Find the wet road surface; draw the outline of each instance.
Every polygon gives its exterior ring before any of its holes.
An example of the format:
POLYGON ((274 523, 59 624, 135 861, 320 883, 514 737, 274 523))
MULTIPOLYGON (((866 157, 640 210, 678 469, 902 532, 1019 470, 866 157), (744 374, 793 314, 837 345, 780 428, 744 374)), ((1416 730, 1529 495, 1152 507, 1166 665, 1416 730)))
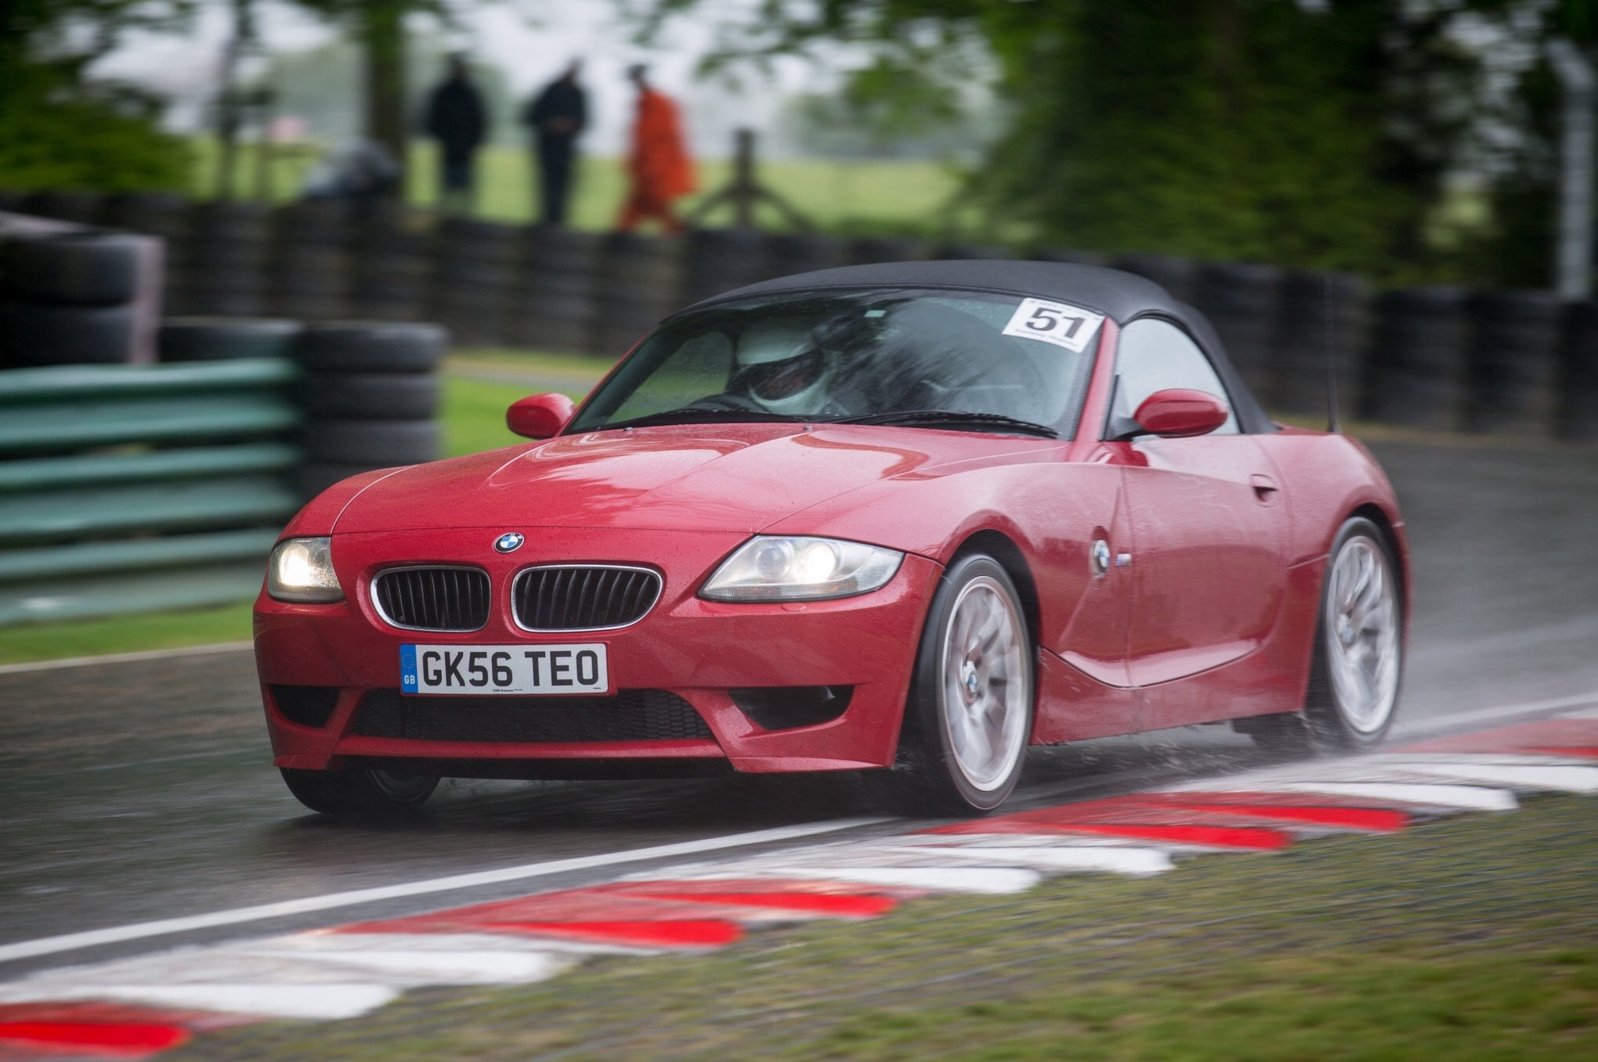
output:
MULTIPOLYGON (((561 783, 446 782, 421 822, 387 828, 338 824, 307 813, 284 790, 270 761, 250 655, 236 649, 172 657, 0 672, 0 946, 70 933, 565 858, 608 853, 793 824, 878 814, 856 779, 848 776, 731 778, 719 780, 561 783)), ((1532 706, 1598 689, 1598 451, 1453 442, 1372 444, 1393 477, 1408 519, 1415 564, 1416 614, 1401 720, 1394 736, 1415 736, 1499 706, 1532 706)), ((1115 791, 1263 762, 1263 754, 1225 728, 1211 727, 1035 752, 1016 806, 1115 791)), ((343 911, 298 916, 185 936, 183 942, 290 929, 520 894, 529 886, 510 883, 445 898, 424 895, 343 911)), ((34 969, 178 943, 164 938, 0 963, 0 979, 34 969)), ((583 870, 537 883, 549 888, 584 883, 583 870)))

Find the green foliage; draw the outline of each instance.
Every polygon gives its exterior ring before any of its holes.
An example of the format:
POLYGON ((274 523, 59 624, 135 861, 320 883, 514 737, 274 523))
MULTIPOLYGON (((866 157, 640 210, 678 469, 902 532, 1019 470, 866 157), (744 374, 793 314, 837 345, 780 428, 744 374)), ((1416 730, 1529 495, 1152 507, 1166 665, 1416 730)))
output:
POLYGON ((181 25, 192 7, 190 0, 7 0, 0 29, 0 186, 16 189, 85 188, 104 190, 182 188, 191 165, 182 142, 159 131, 156 101, 123 85, 89 82, 83 74, 91 62, 111 49, 126 29, 181 25))
POLYGON ((149 189, 179 190, 187 186, 193 163, 187 141, 162 132, 149 110, 137 98, 101 87, 93 89, 63 83, 57 71, 46 67, 11 67, 6 73, 8 84, 0 99, 0 186, 21 190, 50 189, 92 189, 102 191, 149 189))

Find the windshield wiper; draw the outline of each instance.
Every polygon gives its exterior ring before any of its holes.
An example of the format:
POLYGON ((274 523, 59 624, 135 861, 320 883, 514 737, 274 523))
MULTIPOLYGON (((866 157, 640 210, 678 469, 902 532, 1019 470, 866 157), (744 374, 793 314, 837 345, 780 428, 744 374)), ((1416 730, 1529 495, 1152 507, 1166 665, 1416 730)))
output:
POLYGON ((831 423, 887 425, 899 426, 1008 431, 1050 438, 1059 438, 1059 432, 1045 425, 1001 414, 939 410, 902 410, 837 418, 831 423))
POLYGON ((718 406, 700 406, 690 405, 630 419, 608 423, 592 430, 607 430, 648 426, 703 423, 777 422, 798 422, 813 421, 814 417, 773 413, 768 411, 718 406))

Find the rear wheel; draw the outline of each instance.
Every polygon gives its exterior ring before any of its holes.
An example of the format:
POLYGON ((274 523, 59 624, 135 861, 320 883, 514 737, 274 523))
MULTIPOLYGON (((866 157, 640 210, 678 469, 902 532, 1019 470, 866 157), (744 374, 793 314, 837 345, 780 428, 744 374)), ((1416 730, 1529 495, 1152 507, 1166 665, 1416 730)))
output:
POLYGON ((1318 744, 1337 749, 1368 748, 1379 743, 1395 718, 1401 676, 1403 648, 1401 588, 1389 546, 1379 528, 1367 518, 1352 518, 1345 523, 1335 539, 1323 586, 1305 719, 1318 744))
POLYGON ((414 813, 428 800, 440 781, 439 776, 369 768, 348 768, 324 771, 316 771, 282 768, 280 772, 288 789, 301 803, 312 810, 337 817, 366 818, 398 817, 414 813))
POLYGON ((986 555, 971 555, 956 562, 945 574, 936 593, 921 640, 901 747, 901 758, 909 769, 914 798, 935 809, 953 813, 987 812, 1001 805, 1015 788, 1021 774, 1030 737, 1034 702, 1034 653, 1030 634, 1014 585, 1001 565, 986 555))

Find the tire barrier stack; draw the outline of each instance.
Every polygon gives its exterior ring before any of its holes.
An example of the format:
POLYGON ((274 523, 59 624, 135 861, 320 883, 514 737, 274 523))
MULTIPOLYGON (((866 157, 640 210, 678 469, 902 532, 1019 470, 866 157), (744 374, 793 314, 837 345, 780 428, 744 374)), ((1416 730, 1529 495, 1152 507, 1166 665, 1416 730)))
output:
POLYGON ((171 310, 182 315, 226 316, 259 316, 268 312, 272 241, 272 212, 253 203, 206 202, 195 204, 190 213, 186 245, 171 310))
POLYGON ((1259 395, 1268 408, 1294 414, 1322 413, 1329 409, 1329 372, 1335 373, 1338 412, 1352 415, 1362 407, 1362 359, 1368 342, 1371 319, 1371 295, 1362 278, 1356 275, 1291 271, 1282 279, 1267 386, 1259 395))
POLYGON ((142 335, 153 323, 153 307, 140 306, 141 273, 160 269, 158 248, 148 237, 91 229, 68 228, 0 234, 0 367, 95 363, 102 365, 138 361, 142 335))
POLYGON ((598 271, 604 252, 604 237, 554 226, 531 226, 523 243, 517 279, 511 293, 507 341, 516 346, 542 351, 583 352, 589 350, 595 328, 598 271))
POLYGON ((288 205, 274 212, 272 220, 270 279, 267 312, 277 316, 305 320, 345 319, 351 315, 350 295, 352 230, 351 203, 333 200, 310 200, 288 205))
POLYGON ((1588 301, 1569 305, 1564 316, 1558 359, 1558 399, 1555 412, 1555 431, 1560 438, 1579 441, 1598 441, 1598 302, 1588 301))
POLYGON ((459 342, 475 345, 491 345, 504 342, 504 319, 510 293, 512 269, 517 255, 519 229, 512 226, 461 218, 443 218, 435 234, 434 310, 431 318, 442 322, 459 342))
POLYGON ((678 307, 683 284, 682 244, 681 240, 619 233, 607 237, 599 264, 594 298, 595 325, 587 352, 617 359, 665 315, 678 307))
POLYGON ((690 232, 683 238, 683 285, 679 300, 683 304, 690 304, 752 282, 768 278, 770 265, 764 234, 752 229, 704 229, 690 232))
POLYGON ((357 319, 375 321, 407 321, 416 319, 419 307, 429 305, 432 273, 432 256, 428 237, 397 204, 377 202, 362 204, 355 215, 350 261, 350 295, 352 315, 357 319))
POLYGON ((915 239, 885 236, 867 236, 845 240, 842 264, 849 265, 899 261, 919 261, 929 259, 931 249, 924 243, 915 239))
POLYGON ((1374 303, 1373 343, 1367 352, 1360 417, 1413 428, 1451 430, 1458 428, 1464 403, 1464 352, 1467 333, 1466 294, 1462 289, 1438 286, 1382 293, 1374 303))
POLYGON ((1270 385, 1272 347, 1276 338, 1277 306, 1284 272, 1275 266, 1246 263, 1202 263, 1194 272, 1191 291, 1191 302, 1209 318, 1226 347, 1238 372, 1258 396, 1266 396, 1270 385))
POLYGON ((1114 257, 1109 263, 1112 267, 1136 274, 1161 285, 1176 299, 1183 302, 1191 302, 1193 298, 1193 287, 1197 264, 1191 260, 1162 255, 1143 253, 1134 253, 1114 257))
POLYGON ((10 370, 0 375, 0 625, 226 603, 249 599, 260 586, 265 557, 282 525, 302 502, 284 479, 300 457, 289 437, 301 415, 288 394, 296 368, 283 359, 238 359, 224 362, 163 365, 64 365, 10 370))
MULTIPOLYGON (((616 358, 661 317, 687 302, 767 277, 849 264, 948 257, 991 257, 1003 249, 983 244, 938 245, 889 235, 856 238, 711 229, 680 238, 601 234, 428 216, 393 204, 301 203, 271 211, 250 204, 194 203, 162 194, 0 193, 0 203, 100 222, 167 241, 166 312, 187 317, 280 317, 311 321, 443 321, 463 344, 500 345, 616 358)), ((1422 287, 1375 293, 1360 277, 1284 271, 1268 265, 1203 262, 1154 254, 1103 255, 1063 247, 1030 251, 1035 260, 1111 265, 1152 279, 1210 316, 1240 371, 1272 411, 1309 416, 1325 409, 1328 349, 1335 355, 1340 405, 1345 414, 1414 427, 1594 438, 1598 405, 1587 390, 1594 368, 1592 303, 1556 305, 1542 293, 1470 293, 1450 287, 1422 287)), ((5 333, 48 331, 42 313, 23 325, 6 318, 5 333)), ((40 295, 11 289, 3 305, 40 301, 40 295)), ((115 310, 99 314, 101 340, 115 332, 115 310)), ((86 359, 108 348, 86 341, 75 344, 86 359)), ((0 334, 0 358, 17 343, 0 334)))
POLYGON ((763 279, 791 274, 840 267, 847 261, 844 245, 838 239, 826 236, 802 233, 776 233, 765 236, 766 259, 761 271, 763 279))
POLYGON ((1469 328, 1466 367, 1464 426, 1467 431, 1524 435, 1545 434, 1556 413, 1555 387, 1562 306, 1555 293, 1538 291, 1504 291, 1476 293, 1468 302, 1469 328))
POLYGON ((250 359, 290 359, 293 354, 293 345, 302 328, 301 322, 284 319, 218 318, 190 317, 165 319, 161 324, 158 341, 158 359, 166 363, 250 359))
POLYGON ((339 480, 372 469, 414 464, 439 458, 442 440, 436 416, 440 402, 438 371, 446 348, 446 331, 436 325, 413 323, 312 323, 299 330, 292 343, 293 357, 302 372, 294 393, 305 417, 298 436, 305 457, 292 479, 299 496, 307 499, 339 480))

